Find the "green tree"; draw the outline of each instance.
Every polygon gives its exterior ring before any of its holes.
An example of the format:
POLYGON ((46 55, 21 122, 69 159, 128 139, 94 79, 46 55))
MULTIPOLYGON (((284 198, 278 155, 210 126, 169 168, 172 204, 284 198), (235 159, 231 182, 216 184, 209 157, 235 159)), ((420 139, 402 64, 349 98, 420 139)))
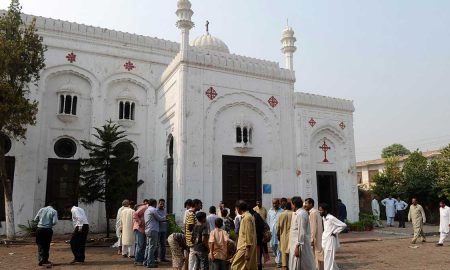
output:
POLYGON ((374 177, 374 184, 371 189, 372 193, 376 194, 381 198, 385 198, 391 195, 395 196, 399 191, 403 176, 401 170, 399 166, 399 161, 398 157, 391 157, 386 159, 385 164, 385 169, 374 177))
POLYGON ((138 158, 131 155, 121 149, 122 142, 129 143, 123 130, 119 130, 120 126, 109 121, 100 128, 95 128, 97 134, 93 134, 99 143, 82 140, 82 145, 89 153, 89 158, 81 159, 80 174, 81 181, 79 193, 81 201, 88 204, 97 201, 104 202, 106 213, 107 237, 109 237, 110 228, 109 225, 109 214, 113 210, 114 202, 118 199, 123 199, 124 191, 135 189, 144 182, 141 180, 136 182, 136 162, 138 158))
POLYGON ((441 155, 438 160, 432 162, 432 165, 435 169, 437 173, 436 180, 436 184, 435 182, 437 194, 440 196, 444 196, 450 199, 450 144, 444 148, 440 150, 441 155))
POLYGON ((408 156, 404 163, 402 171, 403 173, 403 180, 401 184, 400 194, 405 198, 411 199, 413 197, 417 198, 419 202, 427 211, 430 216, 429 220, 433 223, 434 216, 432 214, 436 207, 439 197, 435 192, 435 181, 437 177, 437 172, 433 164, 429 162, 427 158, 422 155, 422 153, 417 150, 408 156))
MULTIPOLYGON (((29 96, 30 92, 29 88, 30 84, 36 84, 39 79, 39 73, 45 67, 44 60, 45 62, 44 53, 46 49, 42 42, 43 39, 36 32, 35 19, 28 25, 24 25, 21 16, 21 7, 18 0, 12 0, 6 13, 0 17, 0 132, 13 138, 18 140, 26 138, 27 126, 35 124, 38 105, 36 101, 30 100, 29 96)), ((4 141, 0 139, 0 180, 4 188, 6 221, 6 234, 8 239, 13 239, 15 236, 14 214, 12 196, 12 185, 10 179, 7 178, 5 164, 5 148, 4 141)))
POLYGON ((396 143, 382 149, 381 157, 384 158, 386 158, 396 156, 403 156, 408 155, 411 153, 407 148, 400 144, 396 144, 396 143))

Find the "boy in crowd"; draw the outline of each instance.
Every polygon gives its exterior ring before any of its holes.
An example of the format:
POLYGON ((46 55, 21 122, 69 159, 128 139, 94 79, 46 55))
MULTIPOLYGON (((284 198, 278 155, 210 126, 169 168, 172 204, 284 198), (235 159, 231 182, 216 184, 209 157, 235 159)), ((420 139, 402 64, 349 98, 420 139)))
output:
POLYGON ((215 229, 211 231, 209 238, 210 258, 212 262, 212 270, 227 270, 228 267, 227 262, 227 248, 228 234, 222 229, 223 223, 222 219, 219 218, 215 220, 215 229))
POLYGON ((209 270, 208 251, 208 243, 209 237, 208 230, 206 222, 206 212, 197 212, 196 217, 198 224, 194 228, 193 232, 192 237, 194 244, 194 248, 195 264, 197 269, 202 270, 209 270))

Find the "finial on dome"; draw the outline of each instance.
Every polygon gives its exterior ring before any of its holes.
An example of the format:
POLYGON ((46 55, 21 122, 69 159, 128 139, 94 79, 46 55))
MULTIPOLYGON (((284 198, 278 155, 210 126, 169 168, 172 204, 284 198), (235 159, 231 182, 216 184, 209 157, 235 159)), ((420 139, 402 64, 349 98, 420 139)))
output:
POLYGON ((206 33, 209 34, 209 22, 210 21, 206 20, 206 24, 205 25, 206 29, 206 33))

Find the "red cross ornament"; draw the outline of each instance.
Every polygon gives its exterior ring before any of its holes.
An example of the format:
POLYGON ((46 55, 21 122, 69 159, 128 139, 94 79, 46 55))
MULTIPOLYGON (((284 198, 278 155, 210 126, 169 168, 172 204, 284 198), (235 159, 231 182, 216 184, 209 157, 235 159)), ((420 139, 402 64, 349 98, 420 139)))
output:
POLYGON ((135 67, 135 66, 131 61, 127 61, 124 65, 124 68, 128 71, 130 71, 134 69, 135 67))
POLYGON ((276 107, 279 102, 277 100, 274 96, 271 96, 268 101, 269 105, 273 108, 276 107))
POLYGON ((339 126, 340 126, 342 130, 345 129, 346 126, 344 122, 342 122, 344 121, 340 122, 339 126))
POLYGON ((209 87, 205 93, 207 97, 211 100, 213 100, 217 95, 217 93, 213 87, 210 87, 210 89, 209 87))
POLYGON ((66 55, 66 59, 71 63, 76 62, 76 54, 75 54, 72 52, 66 55))
POLYGON ((324 138, 323 144, 319 147, 324 153, 324 158, 322 162, 329 162, 327 158, 327 151, 331 149, 331 147, 329 147, 326 143, 326 138, 324 138))
POLYGON ((309 123, 311 127, 314 127, 317 122, 311 117, 311 118, 308 123, 309 123))

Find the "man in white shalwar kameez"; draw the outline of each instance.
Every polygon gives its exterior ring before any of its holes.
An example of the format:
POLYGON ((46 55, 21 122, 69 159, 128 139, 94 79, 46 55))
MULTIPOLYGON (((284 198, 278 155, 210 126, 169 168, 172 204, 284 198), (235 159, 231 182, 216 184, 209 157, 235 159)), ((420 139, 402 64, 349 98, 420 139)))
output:
POLYGON ((440 201, 439 206, 440 204, 439 212, 440 210, 440 228, 439 226, 440 237, 437 246, 443 246, 444 241, 447 236, 448 236, 450 229, 450 207, 446 206, 446 205, 444 201, 440 201))
POLYGON ((121 241, 122 237, 121 238, 122 232, 121 234, 120 228, 121 220, 120 222, 121 213, 125 208, 129 207, 129 200, 123 200, 122 205, 118 210, 116 216, 116 222, 115 227, 116 231, 116 235, 118 239, 117 242, 111 247, 118 247, 118 254, 120 255, 122 252, 122 245, 121 241))
POLYGON ((381 204, 386 207, 386 212, 387 226, 389 227, 393 227, 394 221, 394 219, 396 215, 396 209, 395 205, 397 201, 390 195, 389 194, 389 198, 385 198, 385 199, 381 201, 381 204))
POLYGON ((316 269, 313 251, 312 250, 310 236, 310 228, 309 217, 307 211, 301 207, 303 207, 303 200, 299 197, 293 197, 291 200, 292 206, 295 212, 292 218, 289 240, 289 270, 312 270, 316 269))
POLYGON ((339 270, 335 260, 335 255, 336 251, 339 246, 338 234, 342 232, 347 226, 347 225, 332 215, 328 213, 330 207, 326 204, 321 204, 319 207, 319 211, 323 219, 324 226, 324 230, 322 236, 322 246, 324 254, 324 270, 339 270))
POLYGON ((372 213, 374 218, 374 222, 373 222, 375 227, 382 227, 381 223, 380 222, 380 207, 378 201, 374 196, 373 199, 371 203, 372 213))
POLYGON ((120 226, 121 234, 122 254, 125 258, 127 256, 131 258, 134 258, 135 254, 135 240, 133 226, 134 225, 133 218, 135 211, 129 207, 123 209, 120 215, 120 226))

